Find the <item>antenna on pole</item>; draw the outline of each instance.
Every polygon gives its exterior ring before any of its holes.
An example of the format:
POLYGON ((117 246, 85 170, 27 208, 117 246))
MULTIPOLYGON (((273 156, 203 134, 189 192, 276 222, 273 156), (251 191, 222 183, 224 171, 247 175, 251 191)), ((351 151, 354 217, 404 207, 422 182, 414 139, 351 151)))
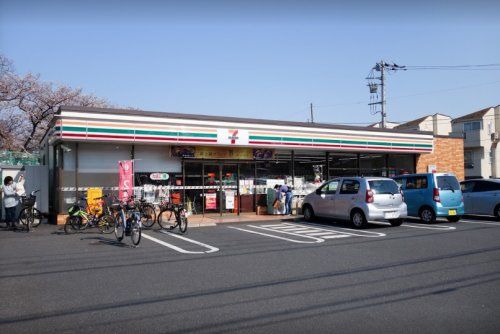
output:
POLYGON ((310 103, 310 117, 311 123, 314 123, 314 118, 313 109, 313 105, 314 104, 310 103))
POLYGON ((387 115, 385 105, 386 107, 385 92, 385 76, 387 70, 393 71, 402 70, 406 70, 406 66, 400 66, 394 63, 390 64, 386 62, 382 60, 372 68, 367 78, 368 82, 367 86, 369 87, 370 93, 370 103, 368 104, 370 107, 370 111, 373 115, 377 113, 381 113, 381 117, 380 128, 386 128, 386 119, 387 115), (380 72, 380 77, 375 76, 375 72, 380 72), (380 88, 380 99, 379 96, 379 86, 380 88), (376 106, 380 104, 380 109, 376 106))

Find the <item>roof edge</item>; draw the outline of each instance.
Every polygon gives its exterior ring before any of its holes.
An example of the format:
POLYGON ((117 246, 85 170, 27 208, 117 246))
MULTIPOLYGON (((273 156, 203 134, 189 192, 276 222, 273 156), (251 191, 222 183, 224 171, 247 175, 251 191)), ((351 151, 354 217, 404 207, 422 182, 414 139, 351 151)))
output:
POLYGON ((322 123, 313 123, 289 121, 271 120, 248 118, 242 118, 231 116, 217 116, 194 114, 172 113, 167 112, 149 111, 134 109, 106 108, 83 107, 77 106, 60 106, 54 114, 59 115, 64 111, 70 111, 92 113, 97 114, 116 113, 125 115, 138 116, 160 117, 164 118, 168 117, 193 120, 244 123, 253 123, 283 126, 292 126, 296 127, 332 129, 345 130, 353 130, 384 133, 416 134, 421 135, 432 135, 432 132, 424 131, 417 132, 409 130, 404 130, 356 126, 342 125, 337 125, 322 123))

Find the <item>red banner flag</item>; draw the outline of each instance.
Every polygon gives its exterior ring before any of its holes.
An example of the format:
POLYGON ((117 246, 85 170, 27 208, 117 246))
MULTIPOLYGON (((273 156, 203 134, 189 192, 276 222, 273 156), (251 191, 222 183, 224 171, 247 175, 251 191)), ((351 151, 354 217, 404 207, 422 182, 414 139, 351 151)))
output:
POLYGON ((128 160, 124 161, 119 161, 119 197, 120 201, 124 202, 128 200, 133 194, 134 177, 133 166, 133 160, 128 160))

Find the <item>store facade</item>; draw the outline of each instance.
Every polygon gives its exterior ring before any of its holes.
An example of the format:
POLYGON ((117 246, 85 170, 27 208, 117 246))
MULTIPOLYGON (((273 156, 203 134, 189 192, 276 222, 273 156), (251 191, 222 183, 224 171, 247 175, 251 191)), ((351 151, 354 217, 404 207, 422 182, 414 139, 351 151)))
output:
POLYGON ((267 206, 267 193, 276 183, 292 185, 297 196, 311 192, 325 180, 338 176, 395 176, 399 174, 416 172, 418 157, 433 153, 434 139, 430 133, 412 133, 390 130, 293 122, 126 110, 71 107, 62 107, 58 111, 51 128, 46 137, 44 154, 49 165, 52 188, 50 202, 53 211, 62 216, 70 204, 89 187, 100 187, 106 192, 116 192, 118 184, 118 161, 134 159, 135 193, 155 203, 166 197, 175 198, 186 203, 193 214, 238 214, 246 212, 255 212, 267 206))

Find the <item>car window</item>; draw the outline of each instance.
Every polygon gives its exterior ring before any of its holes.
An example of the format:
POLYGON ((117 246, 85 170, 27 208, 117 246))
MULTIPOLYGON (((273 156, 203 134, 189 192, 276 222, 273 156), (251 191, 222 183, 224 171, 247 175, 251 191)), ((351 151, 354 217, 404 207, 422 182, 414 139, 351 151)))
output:
POLYGON ((323 190, 327 193, 325 194, 335 194, 337 190, 339 184, 339 180, 333 180, 326 185, 323 190))
POLYGON ((406 181, 406 190, 419 189, 427 189, 428 185, 427 176, 415 176, 411 177, 408 177, 406 181))
POLYGON ((395 178, 394 180, 398 186, 398 187, 402 187, 403 183, 403 178, 395 178))
POLYGON ((500 190, 500 183, 493 182, 489 181, 477 181, 475 186, 473 190, 473 192, 481 192, 492 191, 496 191, 500 190))
POLYGON ((399 188, 397 184, 397 183, 392 180, 373 180, 368 182, 371 190, 376 194, 394 194, 399 193, 399 188))
POLYGON ((461 190, 460 185, 456 177, 452 176, 438 176, 436 177, 437 181, 437 187, 442 190, 461 190))
POLYGON ((462 183, 461 184, 461 189, 463 193, 467 193, 472 192, 473 188, 474 188, 475 182, 464 182, 462 183))
POLYGON ((355 180, 344 180, 341 187, 340 194, 357 194, 359 190, 360 186, 360 185, 359 181, 355 180))

